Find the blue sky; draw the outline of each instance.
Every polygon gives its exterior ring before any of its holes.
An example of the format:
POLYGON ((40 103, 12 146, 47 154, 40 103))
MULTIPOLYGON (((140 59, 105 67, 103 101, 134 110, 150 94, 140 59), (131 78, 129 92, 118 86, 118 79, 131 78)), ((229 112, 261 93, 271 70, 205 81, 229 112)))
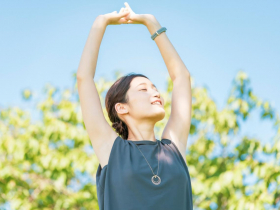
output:
MULTIPOLYGON (((279 66, 280 54, 280 1, 274 1, 145 1, 139 1, 132 0, 127 1, 135 13, 146 13, 153 14, 163 27, 167 28, 166 34, 182 59, 193 77, 196 85, 208 87, 212 98, 216 101, 219 108, 224 106, 234 77, 239 70, 243 70, 249 75, 254 93, 264 100, 270 101, 275 109, 280 110, 279 84, 280 72, 279 66)), ((49 83, 61 89, 73 86, 72 74, 77 71, 82 52, 91 26, 94 20, 98 15, 120 10, 125 1, 7 1, 1 2, 0 11, 0 99, 0 108, 5 108, 9 106, 19 106, 26 109, 30 105, 23 101, 20 94, 23 89, 29 88, 36 92, 38 98, 45 84, 49 83)), ((147 75, 156 86, 161 90, 165 89, 168 73, 167 69, 156 44, 150 37, 150 33, 144 25, 108 25, 102 41, 99 53, 95 79, 102 77, 113 79, 114 70, 120 70, 124 73, 135 72, 147 75)), ((261 138, 265 142, 272 136, 271 123, 265 122, 258 122, 258 115, 254 114, 243 126, 241 133, 261 138)))

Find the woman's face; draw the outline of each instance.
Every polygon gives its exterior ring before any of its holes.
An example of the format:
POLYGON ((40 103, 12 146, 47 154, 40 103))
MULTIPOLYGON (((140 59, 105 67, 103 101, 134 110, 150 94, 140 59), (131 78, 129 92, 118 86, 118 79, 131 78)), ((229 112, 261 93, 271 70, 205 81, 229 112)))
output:
POLYGON ((165 115, 164 104, 164 100, 160 95, 160 94, 157 89, 149 79, 142 77, 136 77, 130 82, 130 87, 127 93, 128 99, 128 104, 126 104, 126 108, 128 112, 129 116, 130 116, 137 120, 145 120, 150 121, 155 123, 163 119, 165 115), (156 104, 151 104, 156 100, 160 100, 161 104, 160 105, 156 104))

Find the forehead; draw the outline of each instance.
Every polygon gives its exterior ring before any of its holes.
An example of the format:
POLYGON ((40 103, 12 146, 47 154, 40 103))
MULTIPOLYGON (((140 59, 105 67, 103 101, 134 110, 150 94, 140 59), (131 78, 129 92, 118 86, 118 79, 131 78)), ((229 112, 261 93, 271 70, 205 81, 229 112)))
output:
POLYGON ((135 88, 141 85, 145 85, 157 87, 148 79, 143 77, 135 77, 131 82, 131 87, 135 87, 135 88))

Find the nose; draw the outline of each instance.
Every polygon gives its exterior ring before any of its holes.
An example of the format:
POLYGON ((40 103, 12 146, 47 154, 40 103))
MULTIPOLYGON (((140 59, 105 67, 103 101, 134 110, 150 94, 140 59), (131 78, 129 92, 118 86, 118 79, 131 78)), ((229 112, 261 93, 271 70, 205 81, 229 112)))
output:
POLYGON ((160 98, 160 94, 157 90, 154 94, 154 96, 158 96, 156 97, 160 98))

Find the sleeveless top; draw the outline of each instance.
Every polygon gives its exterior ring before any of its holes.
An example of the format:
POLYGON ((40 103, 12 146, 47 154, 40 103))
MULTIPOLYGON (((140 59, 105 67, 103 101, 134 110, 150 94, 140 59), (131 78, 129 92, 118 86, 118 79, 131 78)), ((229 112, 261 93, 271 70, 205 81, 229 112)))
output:
MULTIPOLYGON (((105 165, 102 169, 100 163, 96 173, 96 184, 98 203, 100 210, 162 210, 193 210, 192 192, 190 176, 187 165, 177 147, 171 140, 165 139, 155 141, 145 140, 137 141, 125 140, 119 136, 115 140, 112 147, 107 165, 105 165), (161 178, 161 183, 157 185, 153 184, 151 179, 153 174, 151 168, 156 176, 156 174, 161 178), (145 157, 141 153, 138 149, 137 145, 145 157), (145 159, 148 160, 151 169, 145 159), (158 167, 158 156, 159 158, 159 170, 158 167)), ((155 177, 155 181, 159 180, 155 177)))

